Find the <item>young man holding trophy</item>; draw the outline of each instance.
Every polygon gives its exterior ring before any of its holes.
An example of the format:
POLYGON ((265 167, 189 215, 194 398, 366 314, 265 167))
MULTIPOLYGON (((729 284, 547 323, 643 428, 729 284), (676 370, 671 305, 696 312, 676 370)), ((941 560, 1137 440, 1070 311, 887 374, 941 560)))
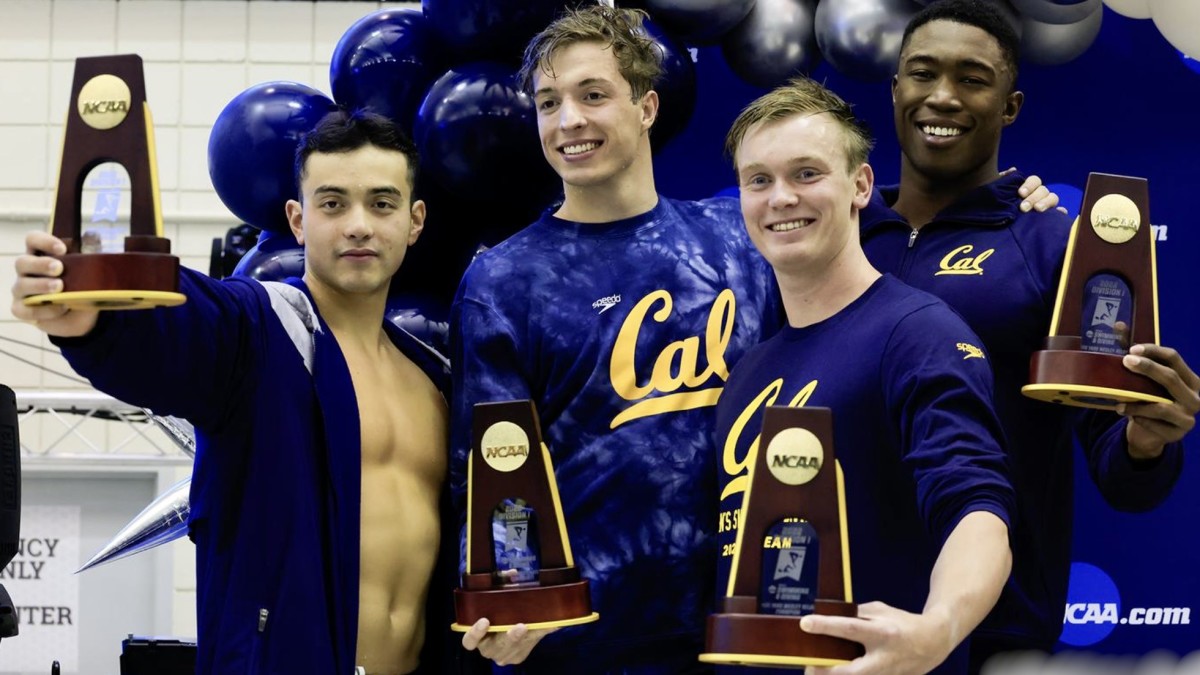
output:
MULTIPOLYGON (((718 404, 716 440, 722 463, 721 587, 728 580, 738 546, 799 547, 797 542, 741 531, 743 497, 753 472, 773 471, 778 465, 754 459, 764 406, 832 408, 832 440, 844 478, 845 530, 855 600, 866 600, 855 616, 809 615, 791 622, 792 631, 838 637, 863 644, 866 652, 854 662, 863 673, 964 673, 967 654, 961 643, 994 604, 1010 568, 1008 534, 1014 498, 1007 476, 999 426, 991 406, 992 368, 974 333, 942 302, 873 269, 859 245, 858 213, 870 199, 874 174, 866 161, 871 141, 844 101, 812 80, 798 79, 752 102, 734 123, 726 143, 736 167, 745 226, 756 247, 773 266, 787 314, 787 325, 774 337, 749 352, 735 368, 718 404)), ((786 575, 763 566, 760 585, 774 599, 786 575)), ((790 602, 760 601, 760 605, 794 604, 779 613, 799 615, 813 584, 790 602)), ((795 503, 795 522, 808 522, 819 505, 795 503)), ((839 541, 817 541, 814 547, 842 546, 839 541)), ((832 466, 812 461, 799 463, 823 470, 832 466)), ((762 502, 760 493, 752 495, 749 509, 762 502)), ((796 550, 801 565, 816 564, 796 550)))
POLYGON ((189 530, 197 555, 198 673, 265 672, 390 675, 446 672, 449 579, 437 572, 443 532, 439 506, 446 473, 448 407, 443 397, 444 365, 419 342, 383 320, 390 280, 423 228, 426 207, 412 195, 418 160, 414 145, 385 117, 336 112, 325 117, 297 149, 297 197, 286 206, 293 233, 305 249, 305 278, 265 283, 235 276, 220 282, 183 267, 177 276, 185 304, 152 310, 113 312, 38 301, 63 291, 64 241, 42 231, 28 234, 26 254, 17 259, 12 314, 48 333, 74 368, 102 391, 133 404, 189 419, 198 431, 189 530))
MULTIPOLYGON (((880 189, 861 213, 863 247, 872 265, 947 301, 981 337, 994 369, 996 409, 1007 437, 1019 515, 1013 531, 1014 571, 999 604, 971 640, 975 670, 997 651, 1053 648, 1062 627, 1070 560, 1073 483, 1071 435, 1078 437, 1097 487, 1112 507, 1133 512, 1151 509, 1167 496, 1182 467, 1182 437, 1192 428, 1200 403, 1200 380, 1175 350, 1155 344, 1156 336, 1133 335, 1144 344, 1126 345, 1125 367, 1159 385, 1166 396, 1162 402, 1122 404, 1116 413, 1062 407, 1024 397, 1020 391, 1030 380, 1030 355, 1042 348, 1052 321, 1071 222, 1059 212, 1021 213, 1017 191, 1021 176, 997 174, 1001 132, 1017 119, 1024 97, 1016 88, 1019 40, 1004 16, 991 4, 974 0, 950 0, 925 7, 908 25, 893 86, 895 127, 903 154, 900 186, 880 189)), ((1141 297, 1143 307, 1155 301, 1141 297)))

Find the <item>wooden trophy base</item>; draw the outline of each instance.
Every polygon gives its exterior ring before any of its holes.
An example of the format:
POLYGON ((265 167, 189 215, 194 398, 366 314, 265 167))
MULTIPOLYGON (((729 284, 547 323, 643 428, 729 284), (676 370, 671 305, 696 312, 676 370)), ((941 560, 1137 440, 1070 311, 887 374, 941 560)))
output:
MULTIPOLYGON (((699 657, 700 662, 729 665, 768 666, 788 668, 801 668, 809 666, 829 667, 847 663, 863 655, 865 651, 861 644, 835 637, 805 633, 799 626, 801 616, 773 615, 746 613, 719 613, 708 616, 705 651, 699 657)), ((857 617, 857 605, 853 603, 817 600, 815 614, 857 617)))
POLYGON ((1030 371, 1030 384, 1022 388, 1023 394, 1034 399, 1078 407, 1113 410, 1122 403, 1172 403, 1165 390, 1150 378, 1132 372, 1122 366, 1122 355, 1072 350, 1051 350, 1036 351, 1031 358, 1030 371))
POLYGON ((26 306, 58 305, 73 309, 114 310, 143 309, 184 304, 186 297, 178 292, 179 258, 163 253, 127 252, 86 254, 70 253, 59 258, 63 264, 63 292, 30 296, 23 301, 26 306))
POLYGON ((545 586, 531 585, 518 585, 482 590, 454 589, 456 620, 451 626, 452 631, 465 632, 482 617, 490 621, 488 632, 507 632, 520 623, 531 629, 555 628, 590 623, 599 620, 599 614, 591 610, 589 586, 586 580, 545 586))

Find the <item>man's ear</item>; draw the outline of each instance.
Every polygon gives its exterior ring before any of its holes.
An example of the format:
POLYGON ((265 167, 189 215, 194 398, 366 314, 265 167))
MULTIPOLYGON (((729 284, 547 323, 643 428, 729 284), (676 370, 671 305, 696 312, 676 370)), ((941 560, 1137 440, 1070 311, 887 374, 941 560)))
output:
POLYGON ((659 112, 659 98, 657 92, 653 90, 649 90, 643 96, 640 104, 642 112, 642 126, 644 131, 648 131, 652 127, 656 120, 659 112))
POLYGON ((304 245, 303 224, 303 206, 298 200, 288 200, 285 206, 285 210, 290 228, 297 243, 302 246, 304 245))
POLYGON ((409 246, 415 244, 423 230, 426 217, 426 203, 422 200, 417 200, 412 203, 410 210, 411 223, 408 241, 409 246))
POLYGON ((1006 97, 1004 110, 1002 114, 1002 120, 1003 126, 1007 126, 1013 123, 1017 118, 1023 103, 1024 97, 1023 92, 1015 90, 1006 97))
POLYGON ((866 207, 870 200, 873 188, 874 180, 873 169, 869 164, 863 163, 858 168, 853 177, 855 188, 855 193, 852 200, 852 204, 855 210, 860 210, 866 207))

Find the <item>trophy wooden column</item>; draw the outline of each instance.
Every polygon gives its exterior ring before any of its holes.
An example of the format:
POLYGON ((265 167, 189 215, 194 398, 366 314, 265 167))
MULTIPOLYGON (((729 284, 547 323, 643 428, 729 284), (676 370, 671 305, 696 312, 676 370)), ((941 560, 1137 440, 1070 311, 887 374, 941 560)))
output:
POLYGON ((699 661, 718 664, 793 667, 841 665, 863 655, 862 644, 834 637, 805 633, 799 627, 800 614, 764 613, 762 596, 764 581, 764 550, 776 544, 770 539, 773 526, 784 521, 807 523, 815 531, 817 552, 817 584, 812 613, 856 617, 858 607, 852 602, 844 481, 834 454, 831 411, 827 408, 795 408, 771 406, 764 410, 758 454, 750 472, 750 485, 745 494, 727 596, 721 600, 720 611, 708 617, 705 651, 699 661))
POLYGON ((574 564, 549 452, 542 440, 536 411, 531 400, 476 404, 473 414, 473 444, 468 462, 466 568, 459 588, 454 591, 456 621, 450 628, 465 633, 479 618, 489 618, 491 632, 508 631, 520 622, 532 629, 568 626, 598 621, 599 615, 591 610, 589 587, 574 564), (493 555, 492 514, 498 504, 516 498, 525 502, 538 519, 539 568, 536 581, 524 583, 508 583, 497 574, 493 555))
POLYGON ((1030 383, 1021 389, 1025 395, 1040 400, 1080 407, 1110 409, 1127 402, 1172 402, 1164 388, 1146 376, 1129 371, 1121 363, 1128 346, 1138 342, 1159 344, 1159 332, 1155 249, 1148 214, 1148 189, 1146 179, 1095 173, 1088 178, 1080 213, 1071 230, 1046 348, 1031 355, 1030 383), (1124 345, 1119 348, 1104 338, 1108 326, 1115 325, 1115 316, 1102 317, 1096 304, 1102 292, 1112 312, 1128 317, 1124 345))

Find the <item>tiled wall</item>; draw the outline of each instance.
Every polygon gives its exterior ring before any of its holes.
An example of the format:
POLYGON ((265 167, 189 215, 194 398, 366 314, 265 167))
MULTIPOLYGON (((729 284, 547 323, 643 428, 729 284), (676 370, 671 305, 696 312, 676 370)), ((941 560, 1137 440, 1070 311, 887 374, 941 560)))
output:
MULTIPOLYGON (((237 223, 214 194, 207 172, 207 144, 211 126, 228 100, 251 85, 272 80, 293 80, 330 94, 329 61, 338 39, 355 20, 381 7, 379 2, 284 2, 227 0, 0 0, 0 294, 0 382, 25 390, 83 389, 38 330, 14 320, 7 308, 15 258, 23 249, 24 232, 46 227, 53 197, 75 57, 136 52, 143 57, 148 100, 154 120, 165 232, 185 265, 207 272, 211 241, 237 223)), ((195 635, 190 551, 179 550, 174 625, 160 629, 177 635, 195 635)), ((22 423, 22 439, 36 445, 42 425, 22 423)), ((106 432, 97 424, 95 438, 102 439, 106 432)))

